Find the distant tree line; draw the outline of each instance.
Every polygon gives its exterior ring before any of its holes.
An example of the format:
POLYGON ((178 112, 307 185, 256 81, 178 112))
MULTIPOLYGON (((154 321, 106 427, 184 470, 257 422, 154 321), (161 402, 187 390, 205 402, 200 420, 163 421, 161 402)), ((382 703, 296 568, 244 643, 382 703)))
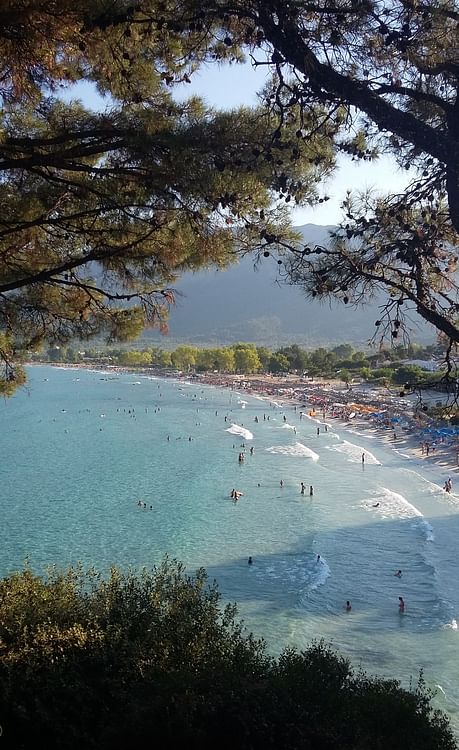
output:
POLYGON ((82 353, 72 347, 52 347, 41 358, 48 361, 74 363, 89 361, 104 361, 116 365, 136 368, 150 367, 200 373, 205 372, 248 374, 267 373, 274 375, 295 373, 303 377, 316 377, 337 378, 346 383, 359 379, 383 385, 393 384, 397 385, 430 383, 441 379, 442 372, 433 374, 417 364, 405 364, 406 359, 427 360, 442 352, 441 345, 422 346, 418 344, 399 345, 374 353, 357 350, 349 343, 339 345, 330 349, 323 347, 308 351, 295 344, 272 351, 266 347, 248 343, 238 343, 227 347, 201 348, 190 345, 181 345, 170 351, 157 347, 150 347, 139 350, 129 349, 87 349, 82 353))

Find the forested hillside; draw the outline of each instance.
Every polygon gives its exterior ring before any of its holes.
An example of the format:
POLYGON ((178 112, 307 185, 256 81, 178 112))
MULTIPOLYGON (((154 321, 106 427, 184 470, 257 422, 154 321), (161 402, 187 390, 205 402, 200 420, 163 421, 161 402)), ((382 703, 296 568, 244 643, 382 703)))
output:
MULTIPOLYGON (((341 304, 307 300, 300 289, 287 285, 280 276, 278 265, 272 257, 264 258, 255 268, 253 257, 246 257, 238 264, 224 271, 215 270, 185 275, 176 286, 181 293, 170 316, 169 333, 171 342, 187 341, 198 344, 217 343, 225 344, 237 341, 251 341, 260 345, 273 346, 296 343, 306 347, 340 343, 346 341, 361 345, 366 344, 375 332, 374 324, 378 317, 378 304, 376 300, 364 307, 356 308, 341 304)), ((307 244, 327 244, 329 227, 309 224, 299 227, 307 244)), ((413 314, 412 339, 421 342, 428 342, 434 339, 433 330, 417 322, 413 314)), ((144 334, 148 340, 164 340, 157 331, 144 334)))

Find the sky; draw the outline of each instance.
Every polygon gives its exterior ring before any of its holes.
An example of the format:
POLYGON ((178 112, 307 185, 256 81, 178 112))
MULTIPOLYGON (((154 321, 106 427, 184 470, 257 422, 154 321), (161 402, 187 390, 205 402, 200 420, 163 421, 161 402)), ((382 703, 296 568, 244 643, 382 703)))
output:
MULTIPOLYGON (((338 158, 338 167, 331 180, 323 185, 323 193, 329 196, 331 200, 313 207, 302 207, 293 210, 293 218, 295 225, 299 226, 308 223, 323 225, 336 225, 343 214, 340 206, 346 195, 348 189, 357 192, 365 192, 372 187, 381 193, 403 191, 413 175, 399 168, 393 159, 385 156, 374 162, 353 161, 347 156, 341 154, 338 158)), ((256 93, 262 88, 267 71, 265 65, 255 68, 249 63, 241 65, 210 65, 194 74, 191 84, 182 86, 184 96, 194 94, 201 96, 210 106, 229 109, 245 104, 256 104, 256 93)))
MULTIPOLYGON (((297 227, 309 223, 321 225, 336 225, 342 217, 341 204, 349 189, 355 192, 365 192, 371 188, 381 193, 403 191, 410 180, 410 173, 400 169, 393 159, 385 156, 373 162, 353 161, 347 155, 339 155, 337 168, 331 179, 322 185, 321 193, 330 197, 328 201, 313 207, 293 208, 293 222, 297 227)), ((193 95, 198 95, 210 106, 223 109, 231 109, 241 105, 254 105, 257 101, 256 93, 262 89, 269 68, 262 66, 255 68, 249 63, 228 65, 213 64, 204 67, 194 74, 190 84, 184 84, 173 91, 178 100, 193 95)), ((104 100, 87 83, 77 85, 62 93, 64 99, 80 98, 85 105, 96 110, 104 108, 104 100)))

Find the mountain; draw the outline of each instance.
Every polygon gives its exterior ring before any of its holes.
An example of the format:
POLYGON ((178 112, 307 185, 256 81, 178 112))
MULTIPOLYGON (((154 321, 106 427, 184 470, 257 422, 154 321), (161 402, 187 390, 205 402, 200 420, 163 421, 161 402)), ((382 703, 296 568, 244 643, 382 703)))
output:
MULTIPOLYGON (((296 342, 305 348, 333 345, 345 342, 365 346, 375 332, 374 322, 380 315, 377 301, 357 309, 340 304, 308 300, 299 288, 287 285, 279 277, 277 264, 272 257, 266 258, 255 269, 253 258, 245 257, 238 264, 223 271, 215 270, 184 275, 175 286, 179 294, 176 306, 172 309, 169 324, 169 335, 165 338, 156 332, 149 331, 142 337, 152 343, 158 343, 165 348, 185 342, 200 345, 226 345, 239 341, 247 341, 272 348, 296 342)), ((307 224, 299 228, 307 244, 327 244, 329 231, 334 227, 307 224)), ((431 342, 435 336, 428 326, 413 325, 412 339, 418 342, 431 342)))

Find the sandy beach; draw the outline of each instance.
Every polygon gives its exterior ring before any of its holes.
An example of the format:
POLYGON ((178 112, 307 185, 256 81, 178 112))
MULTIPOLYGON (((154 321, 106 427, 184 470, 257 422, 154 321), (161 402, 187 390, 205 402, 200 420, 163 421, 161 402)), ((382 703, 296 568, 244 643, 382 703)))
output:
POLYGON ((441 426, 435 423, 422 412, 416 410, 416 400, 410 396, 400 397, 399 390, 369 386, 362 384, 347 386, 342 381, 319 378, 311 379, 290 375, 284 376, 264 375, 243 375, 212 373, 185 373, 155 368, 136 368, 89 364, 56 364, 52 366, 78 369, 82 368, 104 372, 129 372, 133 374, 185 380, 246 393, 283 407, 299 409, 324 424, 333 424, 369 432, 372 436, 421 461, 434 469, 438 477, 437 483, 444 482, 451 476, 459 475, 459 434, 441 434, 441 426))

